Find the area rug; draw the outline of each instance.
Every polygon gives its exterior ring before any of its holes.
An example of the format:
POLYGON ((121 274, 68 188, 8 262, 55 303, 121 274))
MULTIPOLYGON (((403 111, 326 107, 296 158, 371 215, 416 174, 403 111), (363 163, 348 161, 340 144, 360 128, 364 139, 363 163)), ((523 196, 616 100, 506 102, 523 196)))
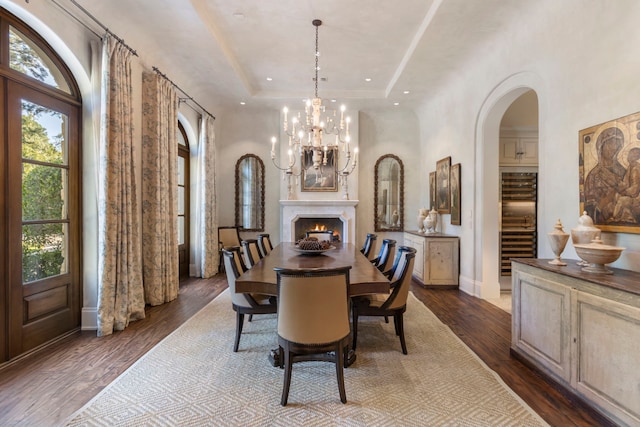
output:
POLYGON ((345 371, 346 404, 340 403, 334 365, 324 362, 302 362, 294 365, 288 406, 280 406, 284 370, 270 366, 268 352, 277 346, 276 315, 255 316, 252 322, 246 323, 237 354, 232 351, 235 320, 227 290, 150 351, 91 401, 67 420, 69 426, 400 426, 534 426, 547 425, 517 395, 417 299, 410 293, 405 320, 408 355, 402 355, 392 322, 386 324, 382 318, 360 318, 357 361, 345 371))

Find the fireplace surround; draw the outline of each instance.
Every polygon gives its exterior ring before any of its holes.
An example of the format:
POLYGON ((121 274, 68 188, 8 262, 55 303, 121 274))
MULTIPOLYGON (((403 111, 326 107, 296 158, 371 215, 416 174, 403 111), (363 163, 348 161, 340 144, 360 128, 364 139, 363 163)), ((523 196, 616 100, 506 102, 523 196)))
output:
POLYGON ((281 242, 293 242, 296 238, 296 222, 302 218, 325 219, 340 220, 342 224, 341 242, 355 243, 356 219, 356 215, 355 208, 358 203, 358 200, 280 200, 282 221, 281 236, 281 242))

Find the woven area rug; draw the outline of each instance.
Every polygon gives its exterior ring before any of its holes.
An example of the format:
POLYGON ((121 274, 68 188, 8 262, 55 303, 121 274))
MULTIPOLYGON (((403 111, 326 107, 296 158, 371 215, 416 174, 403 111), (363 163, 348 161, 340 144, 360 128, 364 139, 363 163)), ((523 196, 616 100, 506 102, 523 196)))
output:
POLYGON ((382 318, 360 318, 357 361, 344 371, 348 404, 340 404, 334 365, 321 362, 307 362, 294 364, 288 407, 280 406, 284 370, 270 366, 267 358, 270 349, 277 348, 276 315, 254 316, 252 323, 246 323, 238 353, 231 352, 236 322, 227 290, 155 347, 67 421, 68 426, 273 426, 310 425, 333 426, 538 426, 547 424, 517 396, 429 310, 411 294, 405 315, 408 355, 403 355, 391 321, 387 325, 382 318))

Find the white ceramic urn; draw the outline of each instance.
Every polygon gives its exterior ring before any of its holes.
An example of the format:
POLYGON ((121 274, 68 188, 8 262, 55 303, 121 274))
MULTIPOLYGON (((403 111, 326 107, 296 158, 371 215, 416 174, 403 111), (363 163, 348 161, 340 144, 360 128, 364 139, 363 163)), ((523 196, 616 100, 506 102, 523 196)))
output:
MULTIPOLYGON (((590 244, 594 240, 601 238, 601 230, 594 226, 592 218, 584 211, 582 216, 579 217, 577 226, 571 230, 571 238, 574 248, 576 244, 590 244)), ((585 266, 590 264, 584 260, 577 263, 581 265, 585 266)))
POLYGON ((554 227, 553 231, 548 233, 549 238, 552 250, 555 255, 555 259, 550 261, 549 260, 549 264, 560 266, 566 266, 567 264, 563 261, 562 261, 560 256, 564 249, 569 238, 569 233, 564 232, 562 224, 559 218, 554 227))

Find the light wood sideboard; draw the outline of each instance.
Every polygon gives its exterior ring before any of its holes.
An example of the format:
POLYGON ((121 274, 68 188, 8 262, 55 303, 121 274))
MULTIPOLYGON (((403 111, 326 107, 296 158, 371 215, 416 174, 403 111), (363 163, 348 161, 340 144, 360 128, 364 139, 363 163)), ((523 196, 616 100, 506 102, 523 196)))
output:
POLYGON ((622 425, 640 425, 640 324, 640 273, 617 269, 610 275, 583 273, 575 261, 566 260, 569 265, 562 267, 550 265, 546 259, 512 259, 512 336, 511 351, 615 422, 622 425))
POLYGON ((417 250, 414 267, 413 277, 420 282, 423 286, 436 287, 457 287, 459 284, 459 238, 456 236, 437 233, 420 233, 416 231, 406 231, 404 234, 404 244, 417 250))

